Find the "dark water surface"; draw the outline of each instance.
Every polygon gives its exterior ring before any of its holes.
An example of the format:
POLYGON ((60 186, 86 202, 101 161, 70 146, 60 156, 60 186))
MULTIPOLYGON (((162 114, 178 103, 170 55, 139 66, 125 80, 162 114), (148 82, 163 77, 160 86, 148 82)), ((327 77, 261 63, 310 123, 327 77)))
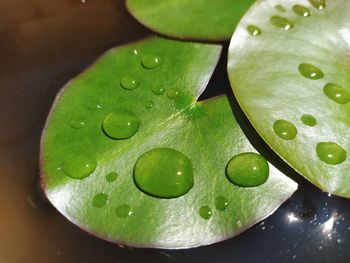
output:
MULTIPOLYGON (((300 190, 268 219, 235 238, 215 245, 190 250, 172 251, 121 248, 90 236, 68 222, 43 200, 37 186, 39 140, 44 121, 56 94, 61 87, 105 51, 111 47, 136 40, 152 34, 137 23, 126 13, 123 2, 119 0, 74 0, 0 0, 0 199, 0 259, 1 263, 110 262, 116 263, 133 262, 272 262, 350 262, 350 201, 340 198, 328 196, 311 185, 284 164, 258 137, 238 108, 236 101, 232 99, 235 114, 240 121, 244 130, 256 148, 265 154, 274 164, 300 184, 300 190)), ((226 55, 225 52, 208 88, 201 98, 205 98, 222 93, 231 93, 226 74, 226 55)))

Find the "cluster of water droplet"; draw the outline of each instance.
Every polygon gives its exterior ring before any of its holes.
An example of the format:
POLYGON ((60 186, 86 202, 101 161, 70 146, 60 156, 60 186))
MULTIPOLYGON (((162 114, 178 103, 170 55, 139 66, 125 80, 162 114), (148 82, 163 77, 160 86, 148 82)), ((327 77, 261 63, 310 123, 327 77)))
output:
MULTIPOLYGON (((191 190, 194 184, 194 169, 191 160, 183 153, 174 149, 166 148, 155 148, 140 156, 135 163, 133 173, 134 184, 144 193, 153 197, 167 199, 181 197, 191 190)), ((227 164, 226 169, 226 176, 229 182, 239 187, 255 187, 265 183, 269 175, 269 167, 267 161, 260 155, 253 153, 242 153, 231 158, 227 164)), ((103 119, 101 125, 102 132, 112 140, 126 140, 134 136, 140 128, 141 122, 138 116, 133 112, 128 109, 120 109, 117 111, 109 112, 103 119)), ((62 169, 65 174, 73 179, 83 179, 91 175, 95 170, 97 166, 97 161, 93 158, 84 154, 77 154, 69 157, 63 162, 62 169)), ((141 61, 142 67, 146 70, 153 70, 159 67, 162 63, 162 59, 157 56, 145 55, 141 61)), ((140 87, 141 85, 135 76, 127 75, 120 80, 120 87, 127 91, 132 91, 140 87)), ((173 100, 177 99, 181 94, 181 90, 173 88, 166 91, 164 87, 154 86, 150 91, 155 95, 161 95, 166 92, 168 99, 173 100)), ((106 206, 111 198, 105 193, 97 193, 92 198, 92 206, 96 208, 101 208, 106 206)), ((122 204, 114 209, 117 217, 124 218, 131 216, 133 212, 130 204, 122 204)), ((212 203, 217 211, 225 211, 229 203, 226 197, 218 195, 212 203)), ((198 213, 204 219, 210 219, 213 213, 212 209, 206 205, 199 208, 198 213)), ((70 124, 73 129, 80 129, 84 128, 86 124, 85 120, 74 119, 70 124)), ((113 171, 105 174, 105 179, 107 183, 112 183, 116 181, 118 177, 118 173, 113 171)), ((102 106, 99 102, 93 101, 86 107, 90 110, 95 111, 101 110, 102 106)), ((152 109, 154 106, 154 102, 149 100, 145 104, 146 109, 152 109)), ((138 54, 137 50, 134 50, 134 54, 138 54)))
MULTIPOLYGON (((270 17, 269 22, 274 26, 282 29, 289 30, 293 29, 294 25, 294 23, 289 19, 280 15, 275 15, 270 17)), ((312 14, 310 9, 305 6, 298 4, 294 5, 293 4, 292 10, 296 15, 304 17, 308 17, 312 14)), ((325 9, 326 5, 326 1, 324 0, 309 0, 309 1, 313 7, 320 11, 325 9)), ((262 31, 258 26, 254 25, 248 25, 246 29, 247 29, 248 33, 253 36, 260 36, 262 33, 262 31)), ((283 6, 279 4, 275 6, 276 10, 281 13, 284 13, 288 10, 283 6)))
MULTIPOLYGON (((316 153, 319 159, 324 162, 331 165, 339 164, 345 161, 347 153, 341 146, 334 142, 321 142, 316 145, 316 153)), ((350 100, 350 93, 345 89, 339 85, 334 83, 327 83, 323 88, 323 93, 330 99, 339 104, 347 104, 350 100)), ((279 119, 274 122, 273 129, 276 135, 285 140, 294 140, 297 136, 298 131, 294 124, 287 120, 279 119)), ((303 63, 297 68, 302 76, 311 80, 318 80, 324 78, 324 73, 317 67, 311 64, 303 63)), ((294 27, 294 23, 287 18, 277 15, 270 18, 270 23, 275 26, 286 30, 290 30, 294 27)), ((310 17, 311 13, 310 9, 300 4, 297 4, 292 7, 292 11, 297 15, 304 17, 310 17)), ((316 118, 309 114, 305 114, 300 117, 302 123, 307 126, 312 127, 316 126, 317 122, 316 118)), ((326 7, 326 0, 308 0, 314 8, 320 11, 324 10, 326 7)), ((248 33, 253 36, 259 36, 263 33, 261 29, 254 25, 248 25, 247 28, 248 33)), ((287 10, 281 5, 276 5, 275 9, 281 13, 285 13, 287 10)))

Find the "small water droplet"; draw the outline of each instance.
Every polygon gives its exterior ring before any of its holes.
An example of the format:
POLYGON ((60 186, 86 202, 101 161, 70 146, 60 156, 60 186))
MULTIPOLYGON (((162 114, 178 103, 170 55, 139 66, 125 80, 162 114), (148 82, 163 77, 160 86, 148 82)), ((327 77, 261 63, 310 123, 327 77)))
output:
POLYGON ((174 88, 175 89, 169 89, 167 92, 167 97, 172 100, 176 99, 181 93, 182 92, 178 89, 174 88))
POLYGON ((336 84, 332 83, 329 83, 325 85, 323 89, 325 95, 332 100, 337 103, 341 104, 345 104, 349 102, 350 102, 350 93, 342 87, 336 84))
POLYGON ((116 172, 111 172, 107 174, 105 178, 107 182, 111 183, 115 181, 116 181, 116 180, 118 177, 118 173, 116 172))
POLYGON ((173 149, 165 148, 156 148, 145 153, 137 159, 134 169, 134 180, 139 189, 146 193, 159 198, 173 198, 181 196, 188 192, 193 187, 193 169, 191 161, 182 153, 173 149))
POLYGON ((134 49, 133 52, 134 55, 138 55, 138 50, 136 49, 134 49))
POLYGON ((301 5, 298 4, 293 6, 293 10, 296 14, 300 16, 307 17, 311 16, 311 14, 310 10, 306 7, 302 5, 301 5))
POLYGON ((248 33, 253 36, 258 36, 262 34, 262 32, 260 28, 254 25, 248 25, 247 28, 248 33))
POLYGON ((309 1, 316 9, 320 10, 324 10, 326 7, 326 0, 309 0, 309 1))
POLYGON ((302 114, 301 120, 303 124, 307 126, 314 127, 317 123, 317 121, 312 115, 308 114, 304 114, 303 116, 302 114))
POLYGON ((279 4, 275 6, 275 9, 280 12, 282 13, 286 12, 286 9, 281 5, 279 4))
POLYGON ((341 163, 344 162, 347 157, 347 153, 341 146, 334 142, 321 142, 317 144, 316 149, 317 156, 318 156, 320 160, 328 164, 332 165, 336 165, 341 163))
POLYGON ((116 215, 120 218, 125 218, 132 215, 133 212, 130 205, 128 204, 125 204, 118 206, 115 210, 116 215))
POLYGON ((284 28, 285 30, 289 30, 293 28, 294 26, 294 24, 292 22, 285 18, 278 16, 272 16, 270 19, 270 23, 275 26, 280 28, 284 28))
POLYGON ((107 136, 113 139, 127 139, 135 135, 139 128, 140 124, 139 118, 135 114, 131 112, 125 111, 117 111, 108 114, 104 119, 102 125, 103 130, 107 136))
POLYGON ((230 159, 226 167, 226 175, 230 182, 239 186, 246 187, 253 187, 258 186, 266 182, 269 176, 269 166, 265 158, 258 154, 254 153, 243 153, 237 155, 230 159))
POLYGON ((100 103, 96 101, 91 101, 93 102, 90 102, 87 106, 88 109, 92 111, 94 111, 101 110, 102 108, 101 103, 100 103))
POLYGON ((202 206, 201 208, 200 206, 199 213, 199 214, 202 218, 207 220, 211 218, 212 216, 212 211, 210 207, 208 206, 202 206))
POLYGON ((82 154, 79 154, 68 157, 63 163, 62 168, 64 173, 68 176, 74 179, 83 179, 87 177, 92 174, 95 170, 97 166, 97 161, 93 158, 82 154))
POLYGON ((120 84, 121 84, 121 87, 127 90, 132 90, 137 88, 138 86, 138 82, 135 78, 128 76, 124 76, 126 77, 123 77, 120 84))
POLYGON ((85 125, 85 121, 81 120, 79 120, 75 119, 77 120, 73 120, 70 122, 70 126, 75 129, 80 129, 84 127, 85 125))
POLYGON ((145 104, 146 109, 152 109, 154 106, 154 102, 152 101, 147 101, 145 104))
POLYGON ((301 75, 309 79, 316 80, 323 78, 324 76, 323 72, 320 69, 315 66, 310 64, 303 63, 299 65, 298 69, 301 75))
POLYGON ((221 196, 217 197, 216 196, 215 202, 215 206, 217 210, 222 211, 226 210, 228 206, 228 201, 225 197, 221 196))
POLYGON ((162 62, 160 58, 161 57, 149 55, 145 55, 142 60, 142 66, 147 69, 152 69, 156 68, 160 66, 162 62))
POLYGON ((92 200, 93 206, 99 208, 105 206, 108 201, 109 198, 108 195, 107 195, 103 193, 99 193, 95 195, 92 200))
POLYGON ((285 140, 292 140, 296 137, 297 133, 297 128, 290 122, 286 120, 281 119, 276 121, 275 121, 273 125, 273 129, 276 135, 285 140))
POLYGON ((165 88, 161 87, 160 87, 155 86, 151 88, 152 93, 156 95, 160 95, 164 94, 165 90, 165 88))

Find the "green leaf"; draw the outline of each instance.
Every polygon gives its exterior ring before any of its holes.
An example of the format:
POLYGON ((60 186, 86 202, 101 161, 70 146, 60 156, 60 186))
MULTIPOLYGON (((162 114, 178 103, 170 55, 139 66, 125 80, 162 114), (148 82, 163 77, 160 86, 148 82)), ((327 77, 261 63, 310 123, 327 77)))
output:
POLYGON ((349 17, 350 7, 349 1, 341 0, 324 1, 320 0, 290 0, 282 1, 269 0, 258 2, 245 16, 237 28, 230 44, 228 68, 229 76, 233 90, 241 106, 255 128, 272 149, 304 177, 323 190, 341 196, 350 198, 350 182, 348 178, 350 167, 350 163, 347 154, 350 148, 350 142, 348 138, 350 107, 350 98, 349 57, 350 47, 349 43, 350 21, 349 17), (285 12, 281 12, 275 9, 275 5, 283 5, 285 12))
POLYGON ((220 1, 207 0, 126 0, 127 6, 130 13, 142 24, 157 32, 171 37, 204 40, 227 40, 231 37, 235 27, 241 18, 255 0, 218 0, 220 1))
MULTIPOLYGON (((114 242, 141 247, 182 248, 209 244, 234 236, 269 215, 296 190, 296 184, 271 166, 267 182, 257 187, 240 187, 231 183, 225 175, 226 164, 235 155, 247 152, 255 152, 235 121, 227 98, 223 96, 200 102, 195 102, 209 81, 220 54, 221 46, 172 41, 159 38, 150 38, 138 43, 116 48, 108 52, 84 73, 70 82, 58 96, 48 119, 42 139, 41 158, 41 171, 43 188, 49 200, 63 215, 78 226, 95 235, 114 242), (119 113, 123 117, 115 118, 119 113)), ((260 179, 254 177, 254 183, 260 179)))

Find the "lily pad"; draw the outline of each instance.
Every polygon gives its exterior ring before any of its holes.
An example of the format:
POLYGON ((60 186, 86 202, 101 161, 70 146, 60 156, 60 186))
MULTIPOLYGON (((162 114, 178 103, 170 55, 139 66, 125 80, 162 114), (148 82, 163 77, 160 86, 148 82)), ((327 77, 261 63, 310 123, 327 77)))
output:
POLYGON ((53 205, 68 219, 83 229, 99 237, 114 242, 138 247, 183 248, 210 244, 236 235, 269 215, 296 190, 296 184, 269 164, 269 171, 260 157, 253 156, 257 162, 237 158, 254 177, 254 183, 246 179, 238 182, 260 185, 253 187, 242 187, 230 182, 236 180, 234 170, 235 161, 230 167, 230 181, 225 174, 225 168, 230 159, 239 154, 253 155, 254 150, 235 121, 227 98, 222 96, 197 103, 198 97, 206 86, 217 63, 221 50, 221 46, 173 41, 160 38, 150 38, 141 42, 115 48, 105 54, 85 72, 68 84, 58 96, 49 117, 42 137, 41 152, 41 168, 42 188, 53 205))
POLYGON ((349 43, 350 25, 350 2, 345 0, 326 1, 322 0, 288 0, 282 1, 269 0, 257 2, 244 17, 238 26, 230 44, 228 68, 229 76, 233 90, 241 106, 255 128, 272 149, 304 177, 323 190, 336 195, 350 198, 350 183, 349 178, 350 162, 348 158, 350 143, 347 133, 350 127, 350 77, 349 43), (281 12, 276 9, 278 5, 284 7, 285 12, 281 12))
POLYGON ((142 24, 157 32, 171 37, 202 40, 227 40, 231 37, 235 27, 241 18, 255 0, 221 0, 217 1, 209 0, 144 0, 126 0, 128 11, 142 24))

